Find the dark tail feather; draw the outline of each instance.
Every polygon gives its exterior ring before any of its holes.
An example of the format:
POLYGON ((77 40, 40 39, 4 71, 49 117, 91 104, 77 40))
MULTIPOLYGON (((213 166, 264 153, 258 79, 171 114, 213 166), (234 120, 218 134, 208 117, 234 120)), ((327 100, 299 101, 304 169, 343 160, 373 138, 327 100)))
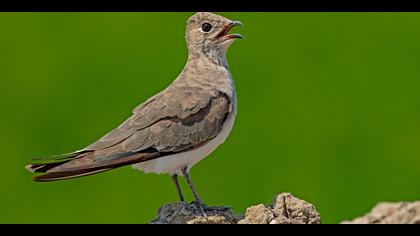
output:
POLYGON ((39 173, 44 173, 51 169, 67 162, 68 161, 63 161, 65 162, 60 162, 49 164, 30 164, 26 166, 25 167, 26 170, 30 172, 39 173))
POLYGON ((95 154, 90 151, 82 151, 69 154, 61 155, 54 158, 43 159, 39 162, 32 163, 24 168, 31 172, 46 173, 42 175, 33 177, 33 181, 42 182, 53 181, 70 179, 94 174, 114 169, 123 166, 151 160, 160 157, 162 153, 156 152, 141 152, 130 155, 122 156, 118 158, 100 163, 94 163, 88 154, 95 154), (54 169, 56 167, 63 165, 74 160, 78 160, 81 162, 70 168, 67 167, 54 169))
POLYGON ((64 162, 62 161, 70 160, 79 155, 85 153, 89 151, 75 151, 77 152, 68 153, 57 155, 50 156, 46 157, 41 157, 33 158, 32 161, 36 163, 41 163, 45 164, 47 163, 64 162))
POLYGON ((53 168, 63 164, 76 158, 80 155, 86 152, 87 151, 80 151, 78 152, 70 153, 48 157, 44 157, 36 158, 32 159, 33 163, 26 166, 25 167, 26 170, 30 172, 43 173, 44 173, 53 168))
POLYGON ((114 168, 107 168, 103 169, 97 169, 95 170, 93 169, 73 171, 62 172, 58 172, 46 173, 48 174, 33 177, 33 180, 37 182, 46 182, 62 180, 70 179, 85 176, 94 174, 102 172, 113 169, 114 168))

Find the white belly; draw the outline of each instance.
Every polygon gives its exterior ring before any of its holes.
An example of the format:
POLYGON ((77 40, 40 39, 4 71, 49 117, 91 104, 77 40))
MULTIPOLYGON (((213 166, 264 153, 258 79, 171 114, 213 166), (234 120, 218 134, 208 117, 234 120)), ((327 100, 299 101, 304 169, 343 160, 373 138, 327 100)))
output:
POLYGON ((199 148, 189 151, 175 154, 136 164, 132 165, 134 169, 142 170, 146 173, 167 174, 175 174, 182 175, 182 169, 187 166, 188 172, 191 167, 206 157, 212 152, 221 144, 225 141, 229 134, 233 126, 235 118, 235 113, 233 112, 227 120, 220 133, 214 138, 205 145, 199 148))

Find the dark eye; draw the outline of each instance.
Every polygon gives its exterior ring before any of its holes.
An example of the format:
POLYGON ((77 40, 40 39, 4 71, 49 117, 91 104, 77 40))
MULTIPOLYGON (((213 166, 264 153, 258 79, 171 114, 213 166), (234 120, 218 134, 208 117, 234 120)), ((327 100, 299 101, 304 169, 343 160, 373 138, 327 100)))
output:
POLYGON ((204 32, 208 32, 212 29, 212 25, 208 23, 203 23, 202 25, 202 29, 204 32))

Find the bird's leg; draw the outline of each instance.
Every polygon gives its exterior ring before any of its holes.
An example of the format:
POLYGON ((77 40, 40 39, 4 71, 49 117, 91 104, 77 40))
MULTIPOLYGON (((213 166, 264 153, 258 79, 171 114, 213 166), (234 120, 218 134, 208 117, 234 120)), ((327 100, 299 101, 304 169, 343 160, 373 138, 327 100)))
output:
POLYGON ((171 177, 176 187, 178 194, 179 197, 181 202, 185 202, 185 199, 182 193, 182 191, 180 187, 178 179, 178 175, 176 174, 172 175, 171 177))
POLYGON ((195 198, 195 202, 200 211, 200 212, 203 216, 207 218, 207 216, 204 210, 204 205, 199 196, 191 180, 190 176, 188 172, 187 167, 184 167, 182 170, 183 174, 187 181, 195 198))

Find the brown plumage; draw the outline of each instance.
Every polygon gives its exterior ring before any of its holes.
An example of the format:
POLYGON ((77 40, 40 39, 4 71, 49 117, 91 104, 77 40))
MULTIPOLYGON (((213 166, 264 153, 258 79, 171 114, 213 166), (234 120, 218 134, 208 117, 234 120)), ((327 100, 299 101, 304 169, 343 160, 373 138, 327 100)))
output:
POLYGON ((63 161, 44 164, 31 164, 26 168, 33 172, 49 173, 47 175, 34 177, 34 181, 48 181, 66 179, 73 177, 79 177, 101 172, 123 166, 146 161, 163 156, 168 155, 201 145, 214 137, 219 133, 228 113, 231 109, 228 97, 222 93, 215 93, 211 96, 203 96, 204 91, 199 88, 191 88, 187 89, 172 89, 156 96, 151 100, 135 109, 133 116, 128 119, 119 127, 112 131, 96 142, 63 161))
POLYGON ((94 143, 79 151, 72 153, 35 161, 25 168, 29 171, 45 174, 33 178, 38 182, 61 180, 90 175, 114 169, 123 166, 136 164, 139 169, 148 170, 158 173, 163 172, 175 175, 182 173, 186 175, 192 165, 208 154, 226 138, 232 127, 236 111, 236 95, 233 81, 226 60, 226 51, 235 38, 240 38, 240 35, 231 35, 227 34, 231 28, 239 23, 211 13, 197 13, 188 20, 186 38, 189 52, 188 61, 184 69, 174 82, 164 90, 144 102, 133 110, 133 115, 119 126, 94 143), (211 24, 210 30, 204 29, 202 24, 211 24), (164 158, 170 158, 168 166, 163 165, 168 159, 164 158), (153 162, 160 159, 163 162, 153 162), (145 163, 143 167, 140 163, 145 163))

